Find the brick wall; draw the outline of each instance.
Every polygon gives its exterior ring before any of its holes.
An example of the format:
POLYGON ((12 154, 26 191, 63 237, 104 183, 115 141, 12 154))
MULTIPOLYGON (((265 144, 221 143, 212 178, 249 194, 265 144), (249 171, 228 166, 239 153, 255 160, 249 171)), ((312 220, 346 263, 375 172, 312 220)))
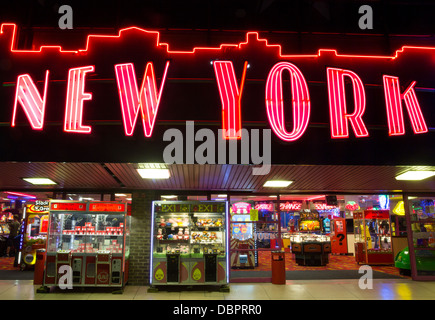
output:
POLYGON ((133 285, 149 285, 150 266, 149 265, 150 261, 151 227, 151 217, 152 201, 156 199, 156 193, 153 191, 132 192, 131 224, 129 273, 129 277, 128 284, 133 285))

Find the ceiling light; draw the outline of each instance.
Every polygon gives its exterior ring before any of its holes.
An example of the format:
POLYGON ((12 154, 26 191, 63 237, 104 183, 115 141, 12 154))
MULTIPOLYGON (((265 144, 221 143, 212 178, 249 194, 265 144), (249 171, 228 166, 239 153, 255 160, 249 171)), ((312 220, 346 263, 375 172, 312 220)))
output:
POLYGON ((125 197, 128 195, 120 193, 115 193, 115 196, 120 197, 125 197))
POLYGON ((409 171, 395 177, 396 180, 414 180, 414 181, 418 180, 422 180, 430 177, 435 175, 435 171, 409 171))
POLYGON ((226 198, 227 196, 227 194, 218 194, 218 196, 217 194, 218 198, 226 198))
POLYGON ((175 195, 162 195, 161 198, 168 199, 173 199, 178 197, 175 195))
POLYGON ((285 188, 283 187, 287 187, 294 181, 278 180, 268 180, 270 181, 266 181, 266 183, 262 186, 265 187, 280 187, 285 188))
POLYGON ((48 178, 21 178, 24 180, 34 185, 53 185, 57 183, 48 178))
POLYGON ((171 176, 170 175, 169 169, 154 169, 148 168, 146 169, 137 169, 138 172, 143 179, 167 179, 171 176))

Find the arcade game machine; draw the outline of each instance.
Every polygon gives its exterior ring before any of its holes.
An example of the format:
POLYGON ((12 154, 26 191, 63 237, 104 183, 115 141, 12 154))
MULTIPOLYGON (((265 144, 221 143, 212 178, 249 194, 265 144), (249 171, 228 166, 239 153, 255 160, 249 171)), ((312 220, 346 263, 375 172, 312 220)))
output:
POLYGON ((281 233, 282 241, 282 246, 285 252, 290 252, 291 250, 290 235, 294 233, 297 230, 298 226, 299 212, 303 203, 297 202, 287 202, 280 204, 281 222, 281 230, 285 232, 281 233))
POLYGON ((332 254, 346 254, 348 253, 347 244, 347 240, 346 219, 344 218, 335 218, 331 220, 331 231, 330 235, 331 239, 331 250, 332 254))
POLYGON ((36 260, 36 253, 38 249, 44 249, 46 246, 49 216, 49 201, 41 201, 37 200, 34 204, 29 204, 24 207, 23 214, 23 221, 20 242, 18 260, 21 270, 29 269, 34 267, 36 260))
POLYGON ((291 235, 291 244, 292 252, 295 256, 296 264, 304 266, 322 266, 329 263, 329 258, 328 256, 331 251, 331 244, 329 236, 320 234, 321 229, 319 216, 318 212, 313 212, 309 210, 300 211, 299 233, 291 235))
POLYGON ((7 239, 9 236, 10 231, 7 222, 7 220, 3 220, 5 221, 0 221, 0 256, 3 256, 6 252, 6 247, 7 239))
POLYGON ((152 221, 150 275, 150 285, 149 292, 155 292, 159 290, 158 286, 167 285, 219 285, 221 291, 228 291, 228 245, 226 239, 228 232, 228 206, 227 202, 203 201, 154 201, 152 209, 152 221))
POLYGON ((394 258, 391 239, 389 210, 364 210, 366 211, 354 212, 354 223, 355 245, 355 258, 357 263, 372 265, 390 265, 394 264, 394 258))
POLYGON ((256 248, 257 248, 254 236, 255 228, 256 228, 255 223, 243 223, 251 220, 250 212, 252 208, 251 204, 246 202, 237 202, 232 205, 230 209, 231 221, 231 236, 230 245, 231 251, 230 264, 231 268, 250 268, 252 269, 258 266, 258 260, 256 248))
POLYGON ((48 292, 50 286, 60 285, 60 279, 65 273, 63 266, 69 266, 72 271, 72 287, 108 287, 114 289, 113 293, 121 293, 128 278, 130 222, 130 217, 127 213, 127 204, 123 202, 111 202, 51 200, 49 204, 49 220, 47 240, 47 249, 44 270, 43 285, 37 292, 48 292))

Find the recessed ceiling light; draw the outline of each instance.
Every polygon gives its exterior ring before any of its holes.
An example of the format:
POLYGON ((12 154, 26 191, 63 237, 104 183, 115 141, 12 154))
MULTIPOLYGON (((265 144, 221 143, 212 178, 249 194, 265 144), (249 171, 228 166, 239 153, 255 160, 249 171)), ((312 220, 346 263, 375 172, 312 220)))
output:
POLYGON ((294 181, 278 180, 268 180, 270 181, 266 181, 266 183, 262 186, 265 187, 280 187, 285 188, 283 187, 287 187, 294 181))
POLYGON ((137 169, 138 172, 143 179, 167 179, 171 176, 170 175, 169 169, 154 169, 148 168, 146 169, 137 169))
POLYGON ((51 185, 58 184, 52 180, 48 178, 21 178, 24 180, 34 185, 51 185))
POLYGON ((435 175, 435 171, 420 171, 414 170, 416 171, 409 171, 399 175, 394 178, 397 180, 414 180, 412 181, 422 180, 430 177, 435 175))
POLYGON ((178 197, 175 195, 162 195, 161 197, 165 199, 173 199, 178 197))

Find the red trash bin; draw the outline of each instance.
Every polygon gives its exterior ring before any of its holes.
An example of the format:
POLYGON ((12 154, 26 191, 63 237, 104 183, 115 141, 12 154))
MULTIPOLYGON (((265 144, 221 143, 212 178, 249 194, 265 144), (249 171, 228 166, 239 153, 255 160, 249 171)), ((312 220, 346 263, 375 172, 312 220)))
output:
POLYGON ((34 273, 34 285, 41 285, 43 284, 44 272, 45 259, 46 255, 45 249, 38 249, 36 253, 36 259, 34 273))
POLYGON ((272 251, 272 284, 285 284, 286 282, 285 267, 285 252, 279 251, 272 251))

